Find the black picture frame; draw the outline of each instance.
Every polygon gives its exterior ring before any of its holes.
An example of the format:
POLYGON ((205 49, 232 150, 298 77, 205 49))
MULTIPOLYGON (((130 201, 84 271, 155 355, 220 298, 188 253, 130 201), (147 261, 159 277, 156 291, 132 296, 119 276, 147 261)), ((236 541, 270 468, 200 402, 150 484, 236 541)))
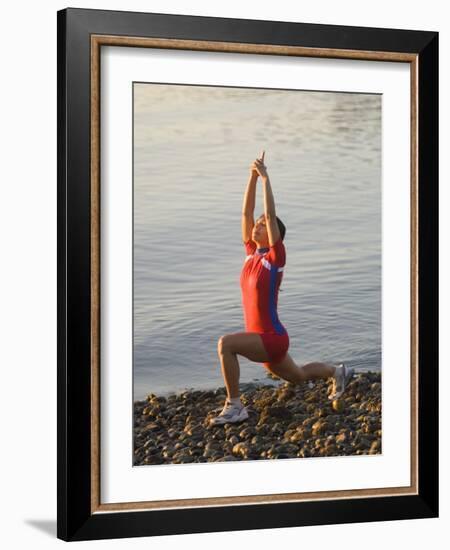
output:
POLYGON ((58 225, 57 229, 58 277, 58 373, 57 382, 58 402, 57 537, 67 541, 270 528, 438 517, 438 32, 342 26, 271 21, 79 9, 68 8, 57 13, 58 40, 58 225), (92 236, 91 61, 92 35, 102 36, 156 38, 286 46, 354 52, 394 52, 414 55, 417 61, 418 283, 418 424, 418 494, 371 498, 350 498, 259 504, 106 512, 93 512, 92 487, 96 483, 92 461, 92 357, 97 351, 92 340, 92 236))

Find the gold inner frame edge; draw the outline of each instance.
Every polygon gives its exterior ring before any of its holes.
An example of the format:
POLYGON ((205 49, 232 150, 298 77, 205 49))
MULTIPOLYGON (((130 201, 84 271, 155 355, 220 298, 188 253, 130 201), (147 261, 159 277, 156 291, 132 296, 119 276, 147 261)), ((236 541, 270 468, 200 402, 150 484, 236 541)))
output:
POLYGON ((90 105, 91 125, 90 129, 91 225, 91 449, 91 513, 106 513, 123 511, 205 507, 235 505, 268 504, 299 501, 354 499, 374 497, 418 495, 418 294, 418 69, 418 55, 410 53, 303 47, 295 46, 137 37, 93 34, 91 38, 90 73, 90 105), (100 424, 100 209, 100 52, 101 46, 135 47, 197 50, 213 52, 247 53, 273 55, 401 62, 410 64, 410 144, 411 160, 410 212, 411 235, 410 244, 411 260, 410 271, 411 293, 411 361, 410 365, 411 383, 411 486, 349 490, 238 496, 111 503, 100 503, 100 424))

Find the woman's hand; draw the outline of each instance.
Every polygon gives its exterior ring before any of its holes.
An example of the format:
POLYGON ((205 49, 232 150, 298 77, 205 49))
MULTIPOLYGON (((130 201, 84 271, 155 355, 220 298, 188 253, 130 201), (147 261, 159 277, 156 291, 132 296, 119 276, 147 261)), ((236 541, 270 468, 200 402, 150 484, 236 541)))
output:
POLYGON ((260 158, 255 159, 255 161, 251 164, 250 168, 251 170, 251 174, 257 177, 259 176, 263 177, 267 177, 267 174, 266 167, 264 164, 264 159, 265 151, 262 151, 260 158))
POLYGON ((256 168, 255 162, 252 162, 249 168, 250 168, 250 176, 256 179, 258 178, 259 174, 256 168))
POLYGON ((268 176, 267 172, 267 168, 264 164, 263 159, 264 161, 264 155, 263 153, 262 159, 256 159, 253 164, 254 168, 257 172, 261 178, 267 178, 268 176))

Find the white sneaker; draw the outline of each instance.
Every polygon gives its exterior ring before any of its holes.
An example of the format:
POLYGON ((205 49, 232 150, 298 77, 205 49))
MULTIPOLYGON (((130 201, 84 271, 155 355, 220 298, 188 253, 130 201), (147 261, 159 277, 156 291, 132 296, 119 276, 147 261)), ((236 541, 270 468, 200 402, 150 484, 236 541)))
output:
POLYGON ((331 401, 337 399, 342 396, 347 386, 354 374, 354 368, 347 368, 343 362, 336 368, 336 372, 333 378, 333 389, 331 393, 328 397, 331 401))
POLYGON ((226 400, 225 404, 222 410, 218 416, 210 420, 211 425, 222 425, 226 423, 233 423, 240 422, 248 418, 248 413, 246 407, 243 405, 234 405, 230 403, 226 400))

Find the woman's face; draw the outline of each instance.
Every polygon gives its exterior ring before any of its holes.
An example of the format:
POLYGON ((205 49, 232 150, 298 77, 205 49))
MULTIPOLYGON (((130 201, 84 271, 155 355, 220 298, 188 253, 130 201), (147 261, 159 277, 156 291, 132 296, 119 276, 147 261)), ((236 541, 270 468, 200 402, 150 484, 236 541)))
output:
POLYGON ((264 243, 268 242, 268 235, 266 225, 266 221, 264 213, 256 220, 253 229, 252 234, 252 238, 255 242, 264 243))

